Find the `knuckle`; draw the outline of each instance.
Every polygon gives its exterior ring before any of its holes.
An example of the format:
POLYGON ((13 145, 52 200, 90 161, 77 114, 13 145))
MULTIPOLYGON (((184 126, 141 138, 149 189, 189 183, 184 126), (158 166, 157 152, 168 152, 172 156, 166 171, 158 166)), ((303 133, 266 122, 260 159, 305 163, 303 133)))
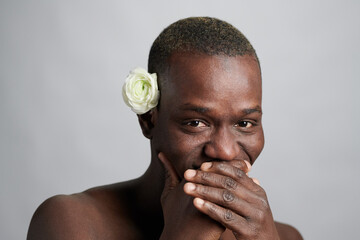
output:
POLYGON ((247 170, 247 164, 246 166, 245 160, 237 160, 235 164, 233 165, 236 167, 240 169, 247 170))
POLYGON ((244 177, 245 174, 241 169, 237 168, 235 170, 235 176, 239 178, 239 179, 244 177))
POLYGON ((223 187, 227 189, 230 189, 235 190, 237 187, 237 182, 233 179, 229 177, 225 177, 227 178, 224 178, 223 183, 223 187))
POLYGON ((269 210, 270 208, 269 204, 267 200, 263 198, 260 198, 260 203, 263 210, 269 210))
POLYGON ((266 193, 263 188, 259 185, 255 183, 254 183, 253 187, 253 191, 257 192, 259 195, 264 196, 266 197, 266 193))
POLYGON ((198 185, 196 189, 197 189, 198 193, 203 196, 207 196, 209 192, 209 189, 207 187, 200 185, 198 185))
POLYGON ((266 195, 264 196, 257 196, 255 202, 258 205, 259 209, 266 210, 264 211, 268 211, 270 210, 270 206, 268 201, 266 195))
POLYGON ((234 220, 234 216, 232 211, 228 209, 226 209, 223 216, 225 221, 230 221, 234 220))
POLYGON ((208 211, 214 214, 217 214, 218 212, 217 207, 216 209, 215 205, 211 204, 207 204, 208 208, 208 211))
POLYGON ((210 177, 210 173, 208 172, 202 172, 201 175, 201 179, 207 182, 208 181, 210 177))
POLYGON ((266 213, 265 212, 261 210, 257 210, 255 213, 255 216, 257 220, 261 223, 262 223, 264 222, 266 217, 266 213))
POLYGON ((226 165, 225 164, 220 162, 220 163, 217 164, 217 167, 218 169, 223 171, 226 170, 226 165))
POLYGON ((235 197, 233 193, 227 190, 224 190, 222 196, 224 201, 226 202, 230 202, 234 201, 235 197))

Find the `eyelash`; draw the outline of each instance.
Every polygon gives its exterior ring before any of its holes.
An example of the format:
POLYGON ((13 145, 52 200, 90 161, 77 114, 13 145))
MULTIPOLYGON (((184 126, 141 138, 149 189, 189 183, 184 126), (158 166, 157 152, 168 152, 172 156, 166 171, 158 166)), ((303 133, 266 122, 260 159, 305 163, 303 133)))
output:
POLYGON ((256 126, 256 124, 250 121, 242 121, 238 122, 236 125, 235 123, 235 127, 246 128, 246 129, 256 126), (241 126, 244 122, 245 124, 245 126, 241 126), (250 124, 250 126, 246 126, 249 124, 250 124))
POLYGON ((200 127, 206 127, 209 125, 203 122, 204 121, 196 120, 190 120, 192 121, 187 121, 183 123, 183 125, 191 127, 198 128, 199 126, 197 125, 201 124, 205 125, 200 127), (194 126, 194 122, 195 124, 197 126, 194 126))
MULTIPOLYGON (((187 121, 183 123, 183 125, 195 128, 206 127, 210 126, 206 123, 200 120, 190 120, 192 121, 187 121), (199 126, 201 124, 204 126, 199 126)), ((247 129, 255 126, 257 125, 253 122, 244 120, 245 121, 239 121, 236 125, 235 123, 235 127, 243 128, 247 129)))

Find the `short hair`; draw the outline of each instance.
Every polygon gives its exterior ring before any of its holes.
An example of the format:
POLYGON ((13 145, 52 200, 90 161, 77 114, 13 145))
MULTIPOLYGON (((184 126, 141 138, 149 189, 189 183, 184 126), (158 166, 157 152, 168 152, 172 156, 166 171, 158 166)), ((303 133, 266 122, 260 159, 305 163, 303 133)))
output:
MULTIPOLYGON (((155 40, 150 50, 148 62, 148 72, 160 75, 165 72, 168 65, 168 59, 175 53, 188 53, 214 55, 237 56, 249 55, 254 56, 259 65, 259 62, 255 50, 245 36, 237 29, 227 22, 215 18, 207 17, 191 17, 189 18, 182 19, 166 27, 155 40)), ((160 79, 160 86, 162 81, 160 79)))

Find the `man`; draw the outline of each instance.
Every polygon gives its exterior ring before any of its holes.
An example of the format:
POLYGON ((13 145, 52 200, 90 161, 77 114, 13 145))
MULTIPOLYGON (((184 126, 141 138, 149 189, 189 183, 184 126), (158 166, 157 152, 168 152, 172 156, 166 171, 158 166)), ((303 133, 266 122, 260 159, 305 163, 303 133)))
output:
MULTIPOLYGON (((68 196, 55 196, 44 202, 35 213, 28 232, 28 240, 41 239, 221 239, 302 239, 297 230, 287 225, 274 222, 266 195, 256 179, 250 178, 247 174, 265 145, 261 120, 262 115, 261 102, 262 96, 260 67, 255 51, 247 39, 236 29, 226 22, 211 18, 189 18, 178 21, 166 28, 155 41, 150 51, 148 68, 150 73, 156 73, 161 97, 157 106, 158 94, 153 82, 149 89, 154 89, 149 109, 141 109, 138 103, 131 102, 127 87, 124 88, 125 99, 137 114, 144 136, 151 140, 151 163, 145 174, 137 179, 122 183, 94 188, 81 193, 68 196)), ((146 85, 142 85, 140 89, 145 89, 146 85)))

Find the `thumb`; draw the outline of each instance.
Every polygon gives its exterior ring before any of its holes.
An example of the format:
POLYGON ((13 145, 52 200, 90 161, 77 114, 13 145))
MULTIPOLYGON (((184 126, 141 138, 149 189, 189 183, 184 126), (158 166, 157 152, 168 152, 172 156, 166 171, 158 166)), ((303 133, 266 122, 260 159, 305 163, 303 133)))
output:
POLYGON ((158 155, 158 157, 160 161, 163 165, 165 170, 165 184, 164 188, 167 189, 173 189, 179 184, 180 180, 180 178, 175 170, 173 166, 170 162, 165 156, 164 153, 160 152, 158 155))

